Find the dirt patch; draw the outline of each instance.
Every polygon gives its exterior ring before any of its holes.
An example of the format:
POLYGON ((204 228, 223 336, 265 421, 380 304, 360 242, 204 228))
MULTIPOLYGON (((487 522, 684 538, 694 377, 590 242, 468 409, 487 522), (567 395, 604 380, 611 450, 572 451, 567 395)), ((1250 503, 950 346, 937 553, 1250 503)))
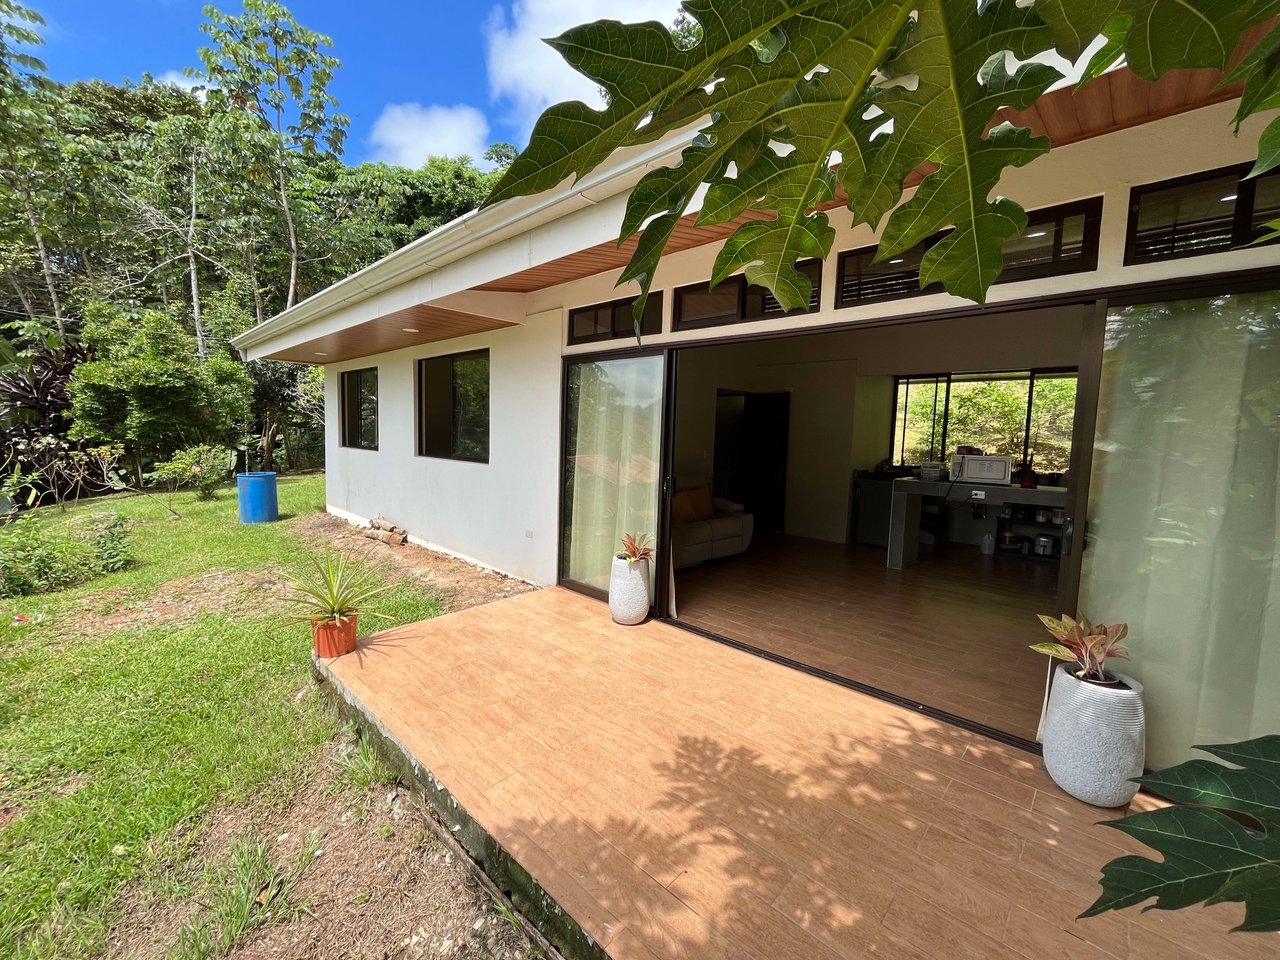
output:
POLYGON ((109 591, 90 595, 58 617, 59 634, 86 637, 126 629, 148 629, 161 626, 179 628, 193 624, 204 614, 216 613, 230 616, 257 616, 285 608, 287 585, 280 567, 250 571, 216 570, 167 581, 146 597, 131 597, 128 591, 109 591))
POLYGON ((312 544, 328 544, 346 555, 361 558, 385 568, 391 578, 415 577, 429 589, 442 597, 445 611, 459 610, 535 589, 532 585, 445 554, 409 543, 395 547, 363 536, 360 528, 326 512, 303 516, 294 522, 294 532, 312 544))
MULTIPOLYGON (((176 875, 196 875, 203 866, 223 863, 236 839, 266 839, 280 864, 307 863, 291 898, 300 907, 292 919, 257 929, 227 955, 236 960, 326 960, 330 958, 524 960, 545 956, 500 910, 464 866, 438 840, 425 814, 405 788, 376 785, 363 790, 343 785, 335 757, 354 745, 349 734, 317 753, 308 778, 287 804, 269 810, 257 805, 223 809, 206 818, 192 856, 167 868, 176 875)), ((133 884, 121 898, 121 921, 109 931, 106 954, 110 957, 162 960, 184 927, 200 914, 199 892, 171 901, 147 892, 142 884, 133 884)))

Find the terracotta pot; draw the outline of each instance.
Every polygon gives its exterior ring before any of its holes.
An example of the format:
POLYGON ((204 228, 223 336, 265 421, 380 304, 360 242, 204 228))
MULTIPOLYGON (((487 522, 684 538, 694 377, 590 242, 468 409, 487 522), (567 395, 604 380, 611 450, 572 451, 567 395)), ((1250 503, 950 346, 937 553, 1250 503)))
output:
POLYGON ((648 617, 650 606, 650 578, 649 561, 643 560, 633 562, 614 556, 612 564, 608 600, 611 616, 615 622, 625 625, 637 625, 648 617))
POLYGON ((341 621, 325 620, 312 620, 313 647, 316 656, 326 660, 356 651, 357 617, 353 615, 341 621))

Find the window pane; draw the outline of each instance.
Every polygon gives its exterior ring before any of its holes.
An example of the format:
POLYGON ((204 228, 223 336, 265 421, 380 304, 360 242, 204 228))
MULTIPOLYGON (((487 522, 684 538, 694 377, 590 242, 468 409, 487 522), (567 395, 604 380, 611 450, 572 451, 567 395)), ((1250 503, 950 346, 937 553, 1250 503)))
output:
POLYGON ((917 465, 923 463, 940 461, 946 398, 946 378, 925 378, 899 381, 896 407, 894 448, 897 462, 904 465, 917 465))
POLYGON ((948 406, 947 435, 947 453, 954 453, 959 446, 976 447, 988 455, 1011 456, 1016 464, 1021 463, 1025 436, 1030 375, 1025 374, 975 376, 957 375, 952 381, 948 406))
POLYGON ((1259 177, 1255 182, 1255 194, 1253 208, 1252 226, 1257 233, 1270 232, 1265 225, 1280 219, 1280 172, 1259 177))
POLYGON ((487 354, 457 357, 453 363, 453 456, 468 459, 486 460, 489 454, 489 358, 487 354))
POLYGON ((572 311, 570 330, 570 336, 572 340, 587 339, 608 336, 611 332, 611 308, 610 307, 585 308, 572 311))
POLYGON ((562 544, 562 571, 566 579, 607 590, 612 559, 625 532, 656 538, 662 410, 663 358, 652 356, 574 364, 569 369, 566 384, 566 457, 564 477, 564 525, 562 544))
POLYGON ((358 373, 360 422, 359 431, 359 445, 367 449, 373 449, 377 447, 378 438, 377 429, 377 369, 371 369, 358 373))
POLYGON ((680 326, 701 325, 711 325, 734 322, 739 319, 739 294, 741 278, 734 277, 724 281, 713 290, 709 288, 709 284, 700 284, 682 288, 676 291, 677 320, 680 326))
POLYGON ((1037 374, 1034 381, 1029 438, 1029 458, 1032 469, 1039 473, 1064 473, 1070 468, 1071 446, 1073 430, 1077 381, 1076 375, 1059 375, 1037 374))
POLYGON ((1137 219, 1130 259, 1149 260, 1167 256, 1181 256, 1229 249, 1232 245, 1238 178, 1235 172, 1202 181, 1140 193, 1136 196, 1137 219))

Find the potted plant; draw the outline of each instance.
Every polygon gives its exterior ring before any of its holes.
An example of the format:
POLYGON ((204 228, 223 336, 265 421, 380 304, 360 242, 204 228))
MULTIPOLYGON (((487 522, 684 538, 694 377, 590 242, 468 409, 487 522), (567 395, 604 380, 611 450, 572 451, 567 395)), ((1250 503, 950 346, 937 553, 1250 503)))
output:
POLYGON ((654 551, 646 534, 625 534, 622 539, 622 550, 615 554, 612 564, 608 598, 610 613, 615 622, 625 625, 639 624, 646 619, 650 606, 650 566, 654 551))
MULTIPOLYGON (((314 559, 314 571, 304 577, 290 577, 294 592, 288 599, 306 611, 296 619, 311 623, 314 654, 321 658, 334 658, 356 650, 357 618, 361 606, 371 598, 389 589, 390 585, 378 582, 371 571, 354 566, 341 556, 326 553, 323 557, 314 559)), ((387 617, 366 612, 366 616, 387 617)))
POLYGON ((1119 643, 1127 634, 1127 624, 1093 624, 1084 617, 1076 620, 1064 615, 1061 620, 1041 615, 1040 619, 1055 640, 1032 645, 1032 649, 1064 662, 1053 669, 1042 726, 1043 757, 1050 776, 1064 791, 1085 802, 1107 808, 1127 805, 1139 789, 1133 779, 1143 774, 1145 754, 1145 717, 1141 683, 1123 674, 1108 672, 1107 660, 1129 658, 1119 643))

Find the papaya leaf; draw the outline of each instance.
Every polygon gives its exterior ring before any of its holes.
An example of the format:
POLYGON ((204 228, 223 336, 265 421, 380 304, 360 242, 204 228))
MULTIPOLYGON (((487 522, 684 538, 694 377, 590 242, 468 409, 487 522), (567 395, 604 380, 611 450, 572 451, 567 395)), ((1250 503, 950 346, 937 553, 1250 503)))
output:
MULTIPOLYGON (((1003 267, 1002 246, 1025 230, 1026 212, 996 191, 1006 168, 1028 164, 1049 149, 1049 140, 1005 123, 990 127, 1001 108, 1027 109, 1061 77, 1045 60, 1052 50, 1077 58, 1100 35, 1107 41, 1085 70, 1094 77, 1123 57, 1147 79, 1184 66, 1225 68, 1243 32, 1280 12, 1280 0, 967 0, 684 0, 683 20, 696 26, 678 42, 661 23, 625 24, 607 20, 576 27, 550 42, 569 64, 604 90, 606 105, 600 110, 578 101, 554 105, 537 121, 528 147, 508 168, 486 203, 539 192, 587 175, 619 149, 673 135, 689 138, 676 164, 647 172, 630 192, 618 242, 640 233, 639 242, 618 283, 638 282, 637 319, 664 251, 679 222, 705 192, 698 224, 737 223, 713 265, 713 283, 742 270, 750 281, 768 287, 786 310, 808 303, 810 281, 793 267, 798 260, 829 254, 835 235, 831 211, 844 202, 854 223, 882 229, 878 256, 883 260, 946 230, 921 261, 921 285, 939 282, 952 294, 981 302, 1003 267), (919 187, 903 201, 908 178, 919 178, 919 187)), ((1258 105, 1270 103, 1272 61, 1261 55, 1249 61, 1243 82, 1258 105)))
POLYGON ((1158 861, 1135 855, 1118 858, 1103 867, 1102 894, 1081 916, 1088 917, 1154 900, 1146 909, 1174 910, 1200 903, 1240 902, 1245 905, 1245 920, 1234 930, 1255 932, 1280 931, 1280 736, 1269 736, 1237 744, 1197 747, 1237 766, 1197 759, 1140 778, 1138 782, 1179 805, 1142 813, 1104 823, 1146 844, 1164 857, 1158 861), (1223 811, 1249 818, 1249 825, 1223 811))

